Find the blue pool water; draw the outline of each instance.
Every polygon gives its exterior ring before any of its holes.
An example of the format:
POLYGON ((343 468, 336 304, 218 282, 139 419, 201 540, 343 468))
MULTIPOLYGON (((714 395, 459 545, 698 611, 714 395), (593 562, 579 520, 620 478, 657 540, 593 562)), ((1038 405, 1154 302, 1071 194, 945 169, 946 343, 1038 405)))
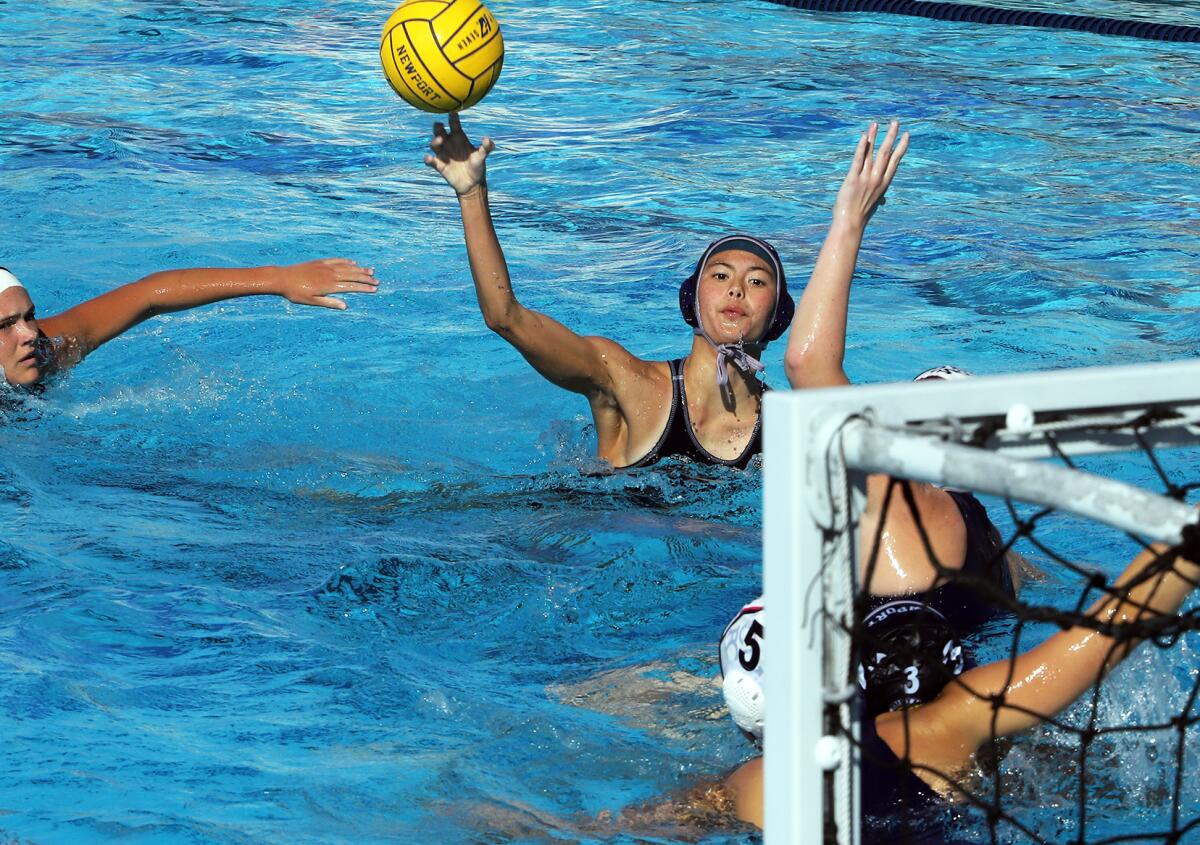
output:
MULTIPOLYGON (((377 68, 377 39, 388 2, 0 2, 7 66, 0 80, 0 262, 26 279, 44 315, 163 267, 277 264, 344 254, 376 267, 382 290, 340 314, 248 299, 150 322, 107 346, 43 397, 6 412, 0 491, 0 838, 21 843, 635 841, 634 834, 589 833, 581 820, 686 787, 744 760, 748 750, 719 709, 714 643, 730 613, 759 590, 759 474, 674 468, 596 478, 584 402, 547 385, 477 317, 452 196, 421 163, 429 122, 392 96, 377 68)), ((984 372, 1193 357, 1199 344, 1200 54, 1188 46, 898 18, 802 14, 763 3, 565 0, 552 4, 492 0, 510 49, 499 88, 464 121, 498 141, 490 172, 496 218, 520 296, 583 332, 608 334, 646 358, 683 355, 691 340, 674 306, 677 281, 714 233, 745 228, 773 239, 798 287, 808 272, 857 133, 868 119, 902 118, 915 139, 888 204, 872 224, 860 266, 847 367, 856 381, 894 380, 946 361, 984 372)), ((1162 809, 1151 796, 1110 809, 1112 831, 1127 831, 1162 809)), ((1172 5, 1139 2, 1129 12, 1171 21, 1172 5)), ((766 356, 772 383, 783 383, 780 344, 766 356)), ((749 833, 719 833, 708 843, 753 841, 749 833)))

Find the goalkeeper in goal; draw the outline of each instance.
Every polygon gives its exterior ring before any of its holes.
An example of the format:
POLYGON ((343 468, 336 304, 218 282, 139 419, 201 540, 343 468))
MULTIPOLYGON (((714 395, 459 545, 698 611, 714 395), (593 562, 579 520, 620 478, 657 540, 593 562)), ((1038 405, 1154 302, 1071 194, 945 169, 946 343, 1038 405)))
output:
MULTIPOLYGON (((863 813, 870 827, 893 827, 898 820, 909 832, 906 843, 924 815, 960 795, 959 779, 973 765, 976 752, 993 739, 1013 735, 1051 719, 1100 681, 1145 638, 1158 632, 1200 582, 1199 544, 1194 533, 1186 549, 1152 546, 1136 556, 1115 583, 1071 626, 1022 654, 954 674, 962 653, 949 630, 910 608, 873 620, 869 614, 859 627, 863 657, 859 677, 864 689, 865 710, 859 743, 863 813)), ((763 767, 760 755, 738 767, 724 782, 735 814, 740 820, 763 826, 763 767)), ((922 838, 935 833, 925 828, 922 838)), ((736 673, 738 666, 722 667, 736 673)))

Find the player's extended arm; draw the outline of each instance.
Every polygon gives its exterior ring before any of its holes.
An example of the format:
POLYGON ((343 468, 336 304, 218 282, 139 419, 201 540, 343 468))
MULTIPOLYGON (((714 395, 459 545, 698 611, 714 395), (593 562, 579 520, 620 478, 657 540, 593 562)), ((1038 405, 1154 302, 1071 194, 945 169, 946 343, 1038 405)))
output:
POLYGON ((853 161, 835 201, 832 223, 820 252, 810 280, 801 297, 791 328, 785 358, 785 370, 791 386, 796 389, 838 386, 850 383, 843 369, 850 288, 865 228, 874 212, 884 201, 884 195, 908 146, 909 136, 906 132, 896 141, 899 125, 893 121, 877 154, 872 156, 878 126, 874 122, 860 138, 853 161))
POLYGON ((189 269, 158 272, 82 303, 60 314, 41 321, 41 329, 49 337, 64 337, 70 344, 78 344, 85 354, 148 318, 237 297, 256 295, 279 295, 295 303, 341 310, 347 308, 344 302, 329 295, 357 292, 375 292, 377 285, 371 269, 359 267, 354 261, 346 259, 321 259, 291 266, 232 269, 189 269))
MULTIPOLYGON (((1088 626, 1076 626, 1059 633, 1012 660, 1000 661, 972 669, 950 685, 931 707, 937 707, 935 722, 941 722, 969 755, 992 736, 1003 736, 1029 729, 1067 707, 1102 678, 1137 646, 1139 639, 1119 639, 1088 626), (993 731, 993 711, 989 698, 1003 693, 1005 705, 996 712, 993 731)), ((1156 545, 1136 556, 1113 587, 1115 594, 1102 597, 1087 612, 1096 623, 1117 626, 1150 621, 1175 612, 1200 581, 1200 566, 1156 545)), ((943 737, 942 748, 954 745, 943 737)))
POLYGON ((604 338, 580 336, 552 318, 523 306, 514 295, 506 262, 490 213, 486 181, 486 157, 495 148, 491 139, 485 137, 478 147, 473 146, 463 130, 457 114, 451 113, 449 133, 440 122, 434 125, 434 135, 430 145, 435 154, 426 156, 425 163, 438 171, 455 190, 459 200, 469 261, 480 308, 487 326, 510 342, 541 375, 561 387, 590 396, 611 395, 614 387, 608 364, 621 364, 631 356, 618 345, 604 338))

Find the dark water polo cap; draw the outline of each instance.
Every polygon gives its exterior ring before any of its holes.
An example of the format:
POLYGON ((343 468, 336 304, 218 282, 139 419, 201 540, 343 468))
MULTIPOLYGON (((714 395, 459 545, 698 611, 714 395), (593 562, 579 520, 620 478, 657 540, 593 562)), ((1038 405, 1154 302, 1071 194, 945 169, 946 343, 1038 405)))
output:
POLYGON ((963 647, 950 624, 941 613, 920 601, 899 599, 874 608, 863 620, 860 650, 859 682, 864 691, 869 716, 927 703, 938 696, 947 683, 963 671, 966 658, 963 647))
POLYGON ((752 342, 765 343, 778 339, 790 325, 795 311, 795 304, 787 289, 783 265, 774 247, 764 240, 750 235, 735 234, 720 238, 709 245, 702 255, 693 272, 681 285, 679 293, 680 310, 687 324, 702 332, 697 311, 696 295, 697 281, 705 265, 716 254, 727 251, 742 250, 758 256, 772 268, 777 282, 775 306, 773 316, 762 337, 752 342))

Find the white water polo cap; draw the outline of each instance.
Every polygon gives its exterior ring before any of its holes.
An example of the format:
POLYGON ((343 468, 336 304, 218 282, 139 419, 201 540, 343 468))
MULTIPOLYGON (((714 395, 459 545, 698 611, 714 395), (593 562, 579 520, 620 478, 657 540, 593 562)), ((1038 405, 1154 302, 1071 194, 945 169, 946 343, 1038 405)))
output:
POLYGON ((914 378, 914 382, 933 380, 939 380, 952 381, 970 378, 973 374, 966 370, 952 365, 944 365, 935 367, 926 370, 914 378))
POLYGON ((722 687, 725 700, 731 715, 738 727, 755 739, 760 741, 763 735, 764 707, 763 674, 763 596, 744 606, 724 630, 721 640, 719 654, 723 682, 722 687))
POLYGON ((14 287, 24 288, 25 287, 14 274, 5 268, 0 267, 0 293, 14 287))

